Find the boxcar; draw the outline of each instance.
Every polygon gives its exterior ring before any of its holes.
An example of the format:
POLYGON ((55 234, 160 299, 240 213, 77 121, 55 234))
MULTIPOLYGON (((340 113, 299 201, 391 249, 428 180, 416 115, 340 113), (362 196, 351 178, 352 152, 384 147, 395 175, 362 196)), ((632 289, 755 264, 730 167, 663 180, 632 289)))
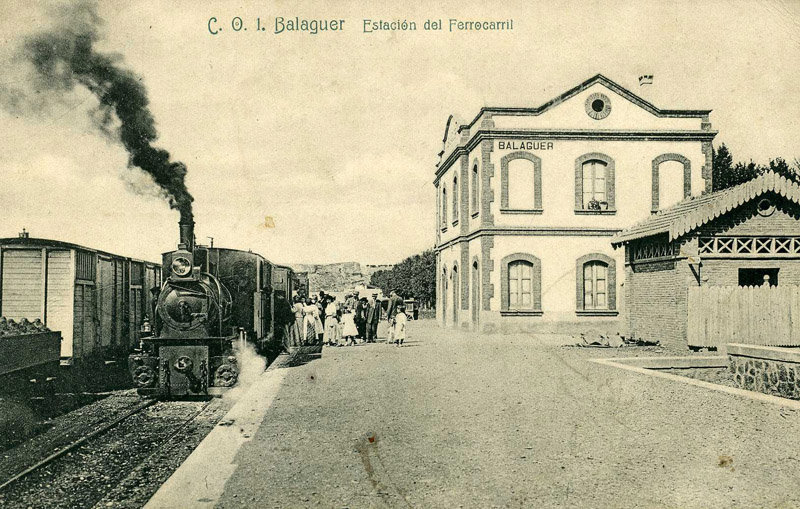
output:
POLYGON ((146 316, 151 315, 153 294, 150 290, 161 283, 161 265, 64 242, 30 237, 23 233, 18 238, 0 238, 0 316, 19 321, 23 318, 33 321, 38 318, 52 331, 59 331, 62 337, 60 355, 62 363, 126 354, 139 341, 139 330, 146 316))

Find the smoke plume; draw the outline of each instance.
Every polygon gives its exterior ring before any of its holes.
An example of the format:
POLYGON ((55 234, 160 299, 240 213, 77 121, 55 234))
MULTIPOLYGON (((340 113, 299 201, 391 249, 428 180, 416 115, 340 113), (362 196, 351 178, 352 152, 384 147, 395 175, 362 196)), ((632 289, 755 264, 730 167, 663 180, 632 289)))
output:
POLYGON ((140 77, 121 65, 121 56, 97 51, 95 47, 100 37, 101 20, 93 2, 81 1, 57 14, 57 19, 64 20, 63 24, 28 37, 20 50, 25 60, 32 64, 35 90, 37 94, 64 94, 78 86, 87 88, 99 101, 98 110, 91 117, 99 129, 119 140, 129 154, 129 165, 139 168, 151 176, 162 191, 172 208, 180 211, 182 220, 192 220, 192 198, 186 187, 185 180, 187 169, 183 163, 170 160, 169 152, 151 145, 158 137, 154 119, 148 107, 149 101, 140 77))

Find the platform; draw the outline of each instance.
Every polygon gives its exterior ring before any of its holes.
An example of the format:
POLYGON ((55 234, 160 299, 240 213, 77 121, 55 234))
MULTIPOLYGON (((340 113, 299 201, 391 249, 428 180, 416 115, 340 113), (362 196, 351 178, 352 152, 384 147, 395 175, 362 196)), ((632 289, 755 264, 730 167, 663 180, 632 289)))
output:
MULTIPOLYGON (((800 493, 795 487, 800 468, 799 412, 787 407, 589 361, 596 358, 620 356, 620 349, 579 349, 560 346, 574 340, 564 336, 480 335, 437 328, 432 321, 410 322, 408 344, 400 348, 383 343, 324 349, 321 359, 265 372, 232 410, 226 426, 218 426, 151 500, 147 507, 596 507, 751 507, 800 505, 800 493)), ((636 356, 638 351, 628 347, 623 355, 636 356)), ((653 356, 652 350, 637 355, 653 356)))

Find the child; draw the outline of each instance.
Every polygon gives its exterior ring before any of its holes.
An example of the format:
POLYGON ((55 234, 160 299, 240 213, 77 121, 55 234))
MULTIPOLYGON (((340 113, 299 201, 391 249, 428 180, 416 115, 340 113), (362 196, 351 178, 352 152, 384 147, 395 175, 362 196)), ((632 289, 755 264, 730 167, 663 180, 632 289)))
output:
POLYGON ((399 306, 397 315, 395 317, 394 336, 395 342, 398 346, 402 346, 403 342, 406 337, 406 333, 407 317, 405 313, 405 306, 399 306))
POLYGON ((355 316, 352 312, 352 310, 348 308, 344 312, 342 316, 342 336, 347 339, 345 346, 355 345, 355 339, 358 335, 358 331, 354 321, 355 316))

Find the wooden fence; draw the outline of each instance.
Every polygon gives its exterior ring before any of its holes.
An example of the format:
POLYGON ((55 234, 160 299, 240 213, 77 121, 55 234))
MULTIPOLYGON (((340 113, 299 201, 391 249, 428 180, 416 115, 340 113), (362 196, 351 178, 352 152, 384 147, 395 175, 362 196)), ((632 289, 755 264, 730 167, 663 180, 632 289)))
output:
POLYGON ((800 286, 726 287, 709 287, 690 287, 688 295, 687 339, 689 347, 720 347, 728 343, 737 343, 773 346, 800 346, 800 286))

